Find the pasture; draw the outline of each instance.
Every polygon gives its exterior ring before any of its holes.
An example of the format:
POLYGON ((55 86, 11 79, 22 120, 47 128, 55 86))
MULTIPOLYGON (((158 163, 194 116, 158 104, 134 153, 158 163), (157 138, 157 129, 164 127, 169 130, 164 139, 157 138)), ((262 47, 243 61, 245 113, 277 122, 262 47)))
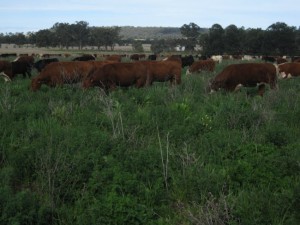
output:
POLYGON ((279 89, 275 91, 268 89, 263 97, 257 96, 254 88, 244 89, 237 93, 218 92, 211 94, 204 92, 209 80, 229 64, 239 62, 224 60, 213 73, 207 72, 185 76, 185 69, 182 70, 182 84, 172 88, 168 83, 155 83, 150 87, 139 89, 134 88, 118 89, 106 96, 98 87, 83 91, 79 84, 53 88, 42 86, 41 90, 34 92, 29 91, 30 80, 19 76, 9 84, 0 79, 0 212, 0 224, 143 224, 232 224, 250 225, 254 224, 293 225, 300 224, 300 138, 300 79, 279 80, 279 89))

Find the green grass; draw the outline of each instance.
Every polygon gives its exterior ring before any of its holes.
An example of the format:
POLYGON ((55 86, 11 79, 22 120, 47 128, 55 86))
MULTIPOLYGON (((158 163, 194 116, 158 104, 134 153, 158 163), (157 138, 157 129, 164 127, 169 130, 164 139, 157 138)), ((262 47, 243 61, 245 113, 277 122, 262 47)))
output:
POLYGON ((216 72, 197 74, 187 77, 183 69, 182 84, 176 87, 170 87, 169 83, 155 83, 152 87, 141 89, 119 89, 106 96, 97 88, 84 91, 77 85, 69 85, 59 88, 50 88, 44 85, 39 92, 29 92, 30 80, 18 77, 11 83, 0 82, 0 210, 0 224, 243 224, 299 224, 300 198, 299 166, 300 154, 300 100, 299 93, 300 79, 279 80, 279 90, 273 91, 268 89, 264 97, 257 96, 254 89, 242 89, 238 94, 219 92, 209 95, 205 91, 208 80, 232 61, 217 65, 216 72))

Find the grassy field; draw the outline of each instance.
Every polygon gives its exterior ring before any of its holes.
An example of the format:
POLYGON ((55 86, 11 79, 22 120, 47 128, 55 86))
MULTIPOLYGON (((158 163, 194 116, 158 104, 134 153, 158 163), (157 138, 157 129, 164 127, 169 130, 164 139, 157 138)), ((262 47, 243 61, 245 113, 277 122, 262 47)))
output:
POLYGON ((0 224, 119 224, 183 224, 220 225, 224 224, 241 225, 263 224, 282 225, 300 225, 300 94, 300 79, 279 80, 279 90, 273 91, 268 89, 264 97, 256 96, 256 89, 242 89, 239 93, 231 94, 220 92, 208 95, 205 90, 209 79, 233 61, 227 61, 217 66, 216 72, 196 74, 186 77, 183 69, 182 84, 176 87, 170 87, 168 83, 155 83, 152 87, 141 89, 119 89, 107 96, 97 88, 84 91, 77 85, 68 85, 58 88, 43 86, 40 91, 34 93, 28 90, 31 81, 20 76, 10 83, 4 83, 1 79, 0 86, 0 224))

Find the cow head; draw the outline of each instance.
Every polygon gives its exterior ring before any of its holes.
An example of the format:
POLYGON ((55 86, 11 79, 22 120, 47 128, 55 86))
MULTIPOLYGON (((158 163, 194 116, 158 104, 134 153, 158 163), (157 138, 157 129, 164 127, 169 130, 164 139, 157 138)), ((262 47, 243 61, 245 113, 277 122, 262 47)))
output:
POLYGON ((39 90, 41 86, 43 83, 39 78, 33 78, 31 84, 31 91, 35 91, 39 90))

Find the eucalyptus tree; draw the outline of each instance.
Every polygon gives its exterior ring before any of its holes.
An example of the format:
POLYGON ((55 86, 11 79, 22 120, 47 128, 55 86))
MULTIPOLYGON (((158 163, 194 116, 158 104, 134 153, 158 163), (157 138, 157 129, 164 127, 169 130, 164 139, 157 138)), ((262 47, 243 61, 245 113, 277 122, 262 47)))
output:
POLYGON ((242 44, 243 36, 244 32, 242 27, 240 30, 237 26, 232 24, 232 25, 227 26, 224 31, 224 49, 227 54, 241 54, 243 51, 242 44))
POLYGON ((285 54, 291 55, 295 53, 297 48, 296 41, 297 31, 296 27, 292 26, 289 26, 285 23, 281 22, 277 22, 269 26, 266 30, 264 43, 265 51, 270 53, 272 54, 283 55, 287 55, 285 54))
POLYGON ((35 34, 36 36, 36 45, 39 47, 49 47, 54 45, 55 34, 54 32, 49 30, 50 29, 42 29, 44 30, 40 30, 35 34))
POLYGON ((264 38, 264 33, 265 31, 260 28, 254 28, 256 29, 250 28, 246 30, 245 31, 245 38, 242 45, 246 54, 251 54, 258 55, 262 54, 263 50, 264 38))
POLYGON ((73 40, 71 33, 71 25, 68 23, 55 23, 51 29, 55 32, 55 38, 58 46, 61 48, 65 47, 67 50, 71 44, 73 40))
POLYGON ((112 51, 113 50, 116 43, 121 40, 120 33, 120 27, 107 27, 109 28, 105 28, 104 27, 102 36, 105 48, 107 51, 108 47, 110 47, 112 51))
POLYGON ((221 25, 217 24, 213 24, 211 28, 209 28, 208 33, 205 33, 200 36, 200 45, 201 45, 203 49, 203 53, 207 55, 219 54, 223 54, 225 45, 224 44, 224 30, 221 25))
POLYGON ((193 51, 198 41, 198 40, 200 33, 200 28, 197 24, 193 23, 188 23, 190 24, 184 24, 184 25, 180 27, 180 31, 183 37, 185 37, 185 46, 186 50, 188 50, 193 51))
POLYGON ((83 49, 81 48, 86 44, 87 44, 89 37, 89 33, 90 31, 88 27, 88 22, 82 21, 76 21, 76 23, 75 24, 71 24, 70 27, 71 28, 70 31, 71 36, 75 43, 77 43, 79 49, 83 49))

